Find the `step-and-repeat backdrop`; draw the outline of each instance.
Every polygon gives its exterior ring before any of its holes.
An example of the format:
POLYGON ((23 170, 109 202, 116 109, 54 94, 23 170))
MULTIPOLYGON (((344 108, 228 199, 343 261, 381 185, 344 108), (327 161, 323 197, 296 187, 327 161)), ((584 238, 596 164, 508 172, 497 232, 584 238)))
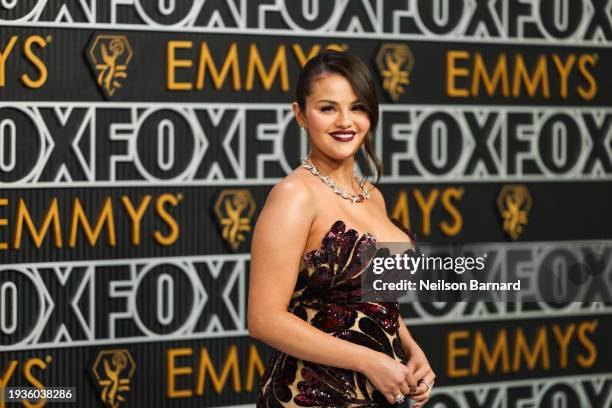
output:
MULTIPOLYGON (((504 267, 535 270, 544 250, 537 242, 554 241, 560 245, 547 253, 561 268, 585 261, 609 273, 611 228, 612 132, 612 19, 608 0, 487 1, 483 0, 214 0, 1 0, 0 17, 0 386, 75 386, 78 407, 210 407, 252 405, 271 349, 249 337, 245 320, 252 229, 270 188, 298 165, 307 150, 307 139, 297 126, 289 107, 300 66, 327 46, 352 52, 369 64, 382 106, 375 147, 386 168, 381 186, 390 213, 427 242, 531 242, 520 249, 522 262, 504 267), (565 243, 604 241, 600 248, 582 253, 563 249, 565 243)), ((405 303, 401 307, 408 326, 426 352, 438 376, 432 407, 610 407, 612 403, 612 303, 600 301, 577 303, 405 303)), ((592 285, 602 299, 610 299, 611 283, 602 279, 592 285)), ((41 407, 53 402, 25 401, 14 406, 41 407)))

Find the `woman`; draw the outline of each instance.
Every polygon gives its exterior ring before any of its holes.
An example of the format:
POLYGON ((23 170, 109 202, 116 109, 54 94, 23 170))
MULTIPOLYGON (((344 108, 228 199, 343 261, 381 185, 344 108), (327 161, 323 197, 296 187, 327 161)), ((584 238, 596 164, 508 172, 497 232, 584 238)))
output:
POLYGON ((353 171, 356 154, 362 146, 376 167, 378 180, 383 169, 373 150, 373 137, 378 119, 378 105, 374 86, 367 67, 361 60, 344 52, 326 50, 308 61, 299 76, 292 108, 298 123, 309 135, 310 153, 294 171, 273 187, 258 218, 253 234, 248 307, 248 326, 250 335, 277 349, 260 379, 257 407, 302 406, 352 407, 376 407, 402 403, 406 395, 415 402, 413 407, 420 407, 428 400, 435 376, 423 352, 411 336, 400 315, 397 302, 359 302, 358 284, 362 270, 358 262, 366 247, 376 242, 414 242, 413 235, 388 216, 382 193, 368 182, 359 182, 353 171))

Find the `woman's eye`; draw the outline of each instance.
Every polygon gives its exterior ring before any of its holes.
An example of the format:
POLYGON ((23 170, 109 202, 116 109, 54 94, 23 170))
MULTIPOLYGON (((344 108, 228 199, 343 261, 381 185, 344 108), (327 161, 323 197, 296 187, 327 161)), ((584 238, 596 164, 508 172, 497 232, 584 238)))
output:
MULTIPOLYGON (((327 111, 334 108, 330 106, 326 106, 321 108, 321 111, 327 111)), ((364 110, 363 106, 361 105, 357 105, 352 107, 354 108, 352 109, 360 110, 364 110)))

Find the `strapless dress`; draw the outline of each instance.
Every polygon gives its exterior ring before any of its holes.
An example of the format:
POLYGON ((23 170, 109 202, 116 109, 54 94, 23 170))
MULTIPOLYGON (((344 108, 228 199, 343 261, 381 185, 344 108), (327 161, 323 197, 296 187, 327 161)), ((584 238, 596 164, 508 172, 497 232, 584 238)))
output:
MULTIPOLYGON (((337 220, 325 235, 320 248, 306 253, 302 258, 297 282, 287 310, 321 330, 334 336, 381 352, 405 364, 408 359, 402 348, 399 333, 399 302, 361 302, 361 276, 376 251, 376 237, 366 232, 360 238, 356 229, 347 229, 343 220, 337 220)), ((260 380, 256 404, 257 408, 268 408, 296 406, 301 407, 409 407, 408 397, 404 404, 389 404, 383 394, 375 388, 369 379, 361 372, 306 361, 276 350, 270 358, 260 380)), ((413 249, 416 241, 415 235, 390 216, 391 221, 411 238, 413 249)))

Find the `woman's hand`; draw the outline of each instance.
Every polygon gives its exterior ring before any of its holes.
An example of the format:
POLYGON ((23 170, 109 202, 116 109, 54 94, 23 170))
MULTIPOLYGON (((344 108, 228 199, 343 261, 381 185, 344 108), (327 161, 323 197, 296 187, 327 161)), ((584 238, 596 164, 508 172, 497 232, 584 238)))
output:
POLYGON ((362 372, 371 381, 375 388, 383 394, 390 404, 396 403, 395 396, 401 394, 405 396, 410 394, 410 392, 417 389, 417 382, 418 378, 411 372, 409 367, 381 352, 376 352, 369 359, 364 370, 362 372))
POLYGON ((435 378, 435 374, 431 368, 425 355, 421 349, 416 345, 411 351, 409 359, 406 366, 413 377, 417 379, 417 390, 408 396, 415 402, 412 406, 414 408, 418 408, 424 405, 429 399, 435 378))

